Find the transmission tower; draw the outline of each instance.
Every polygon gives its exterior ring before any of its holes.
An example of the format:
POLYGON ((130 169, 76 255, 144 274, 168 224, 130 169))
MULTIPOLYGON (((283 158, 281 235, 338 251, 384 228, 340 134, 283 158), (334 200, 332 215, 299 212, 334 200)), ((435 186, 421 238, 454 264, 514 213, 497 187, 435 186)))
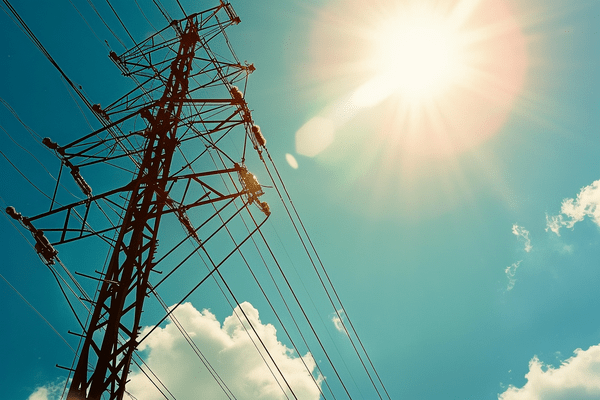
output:
MULTIPOLYGON (((66 205, 58 205, 56 189, 48 212, 26 218, 11 206, 6 211, 32 233, 36 251, 49 267, 59 262, 57 246, 89 237, 99 238, 111 246, 106 268, 93 278, 99 282, 86 325, 82 327, 82 342, 72 373, 67 399, 122 399, 133 355, 140 341, 141 318, 144 302, 164 280, 151 285, 151 275, 158 263, 170 256, 170 249, 160 252, 158 248, 158 235, 161 222, 168 218, 179 223, 185 236, 208 254, 215 237, 242 212, 249 213, 258 228, 270 215, 269 206, 258 197, 264 194, 255 176, 246 167, 247 150, 260 157, 265 140, 253 120, 243 92, 248 75, 254 71, 253 65, 239 62, 229 45, 224 29, 240 22, 231 5, 223 1, 217 6, 172 22, 165 28, 121 54, 111 52, 109 56, 123 74, 133 79, 133 89, 108 106, 91 105, 91 110, 102 124, 101 128, 68 144, 61 145, 46 137, 43 142, 61 160, 61 173, 67 170, 86 198, 66 205), (99 176, 98 167, 114 169, 110 182, 124 182, 100 194, 94 194, 86 176, 99 176)), ((220 242, 210 275, 246 240, 257 230, 247 230, 243 238, 231 243, 228 253, 220 242)), ((167 277, 178 267, 172 267, 167 277)))

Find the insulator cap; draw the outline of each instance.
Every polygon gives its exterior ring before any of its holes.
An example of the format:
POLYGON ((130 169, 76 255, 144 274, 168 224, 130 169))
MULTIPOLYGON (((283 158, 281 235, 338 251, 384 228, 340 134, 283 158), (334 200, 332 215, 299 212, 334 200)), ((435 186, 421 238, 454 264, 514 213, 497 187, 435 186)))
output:
POLYGON ((99 104, 95 104, 91 107, 93 111, 105 119, 108 120, 110 119, 106 111, 101 108, 101 104, 97 103, 99 104))
POLYGON ((121 61, 119 57, 114 51, 110 51, 109 56, 114 62, 118 63, 122 62, 121 61))
POLYGON ((6 213, 11 217, 16 220, 20 220, 22 219, 22 215, 21 214, 16 212, 16 209, 12 206, 10 206, 5 209, 6 213))
POLYGON ((266 142, 266 138, 263 135, 258 125, 253 125, 251 129, 254 134, 256 139, 259 146, 265 146, 266 142))
POLYGON ((46 137, 42 139, 42 144, 43 144, 49 148, 55 150, 59 147, 58 146, 57 143, 53 142, 49 137, 46 137))
POLYGON ((259 201, 259 205, 262 212, 267 216, 269 216, 271 213, 269 205, 264 201, 260 202, 259 201))
POLYGON ((243 94, 239 88, 235 86, 232 86, 230 90, 230 92, 232 96, 235 100, 242 100, 243 98, 243 94))
POLYGON ((60 154, 64 156, 65 152, 63 148, 58 145, 57 143, 52 141, 49 137, 46 137, 42 139, 42 144, 43 144, 50 149, 56 151, 60 154))

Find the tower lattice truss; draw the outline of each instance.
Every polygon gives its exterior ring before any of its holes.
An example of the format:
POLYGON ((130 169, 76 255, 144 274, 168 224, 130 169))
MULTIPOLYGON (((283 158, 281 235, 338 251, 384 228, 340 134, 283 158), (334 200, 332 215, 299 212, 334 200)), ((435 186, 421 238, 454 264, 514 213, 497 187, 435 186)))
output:
POLYGON ((145 299, 150 297, 180 271, 194 252, 203 253, 210 267, 204 279, 215 273, 266 220, 270 214, 269 206, 262 199, 262 187, 247 166, 253 161, 259 165, 265 141, 243 96, 247 78, 254 70, 253 65, 239 62, 229 45, 224 29, 240 21, 230 4, 222 2, 219 6, 173 21, 170 25, 121 54, 111 52, 109 56, 123 74, 133 79, 132 90, 106 107, 96 103, 91 108, 103 127, 67 144, 58 143, 47 137, 43 142, 62 161, 58 183, 80 188, 84 199, 62 206, 60 191, 55 191, 49 211, 28 218, 11 207, 7 212, 33 234, 37 253, 48 266, 60 263, 57 249, 88 237, 85 242, 102 241, 111 249, 103 270, 91 278, 98 282, 95 295, 88 298, 90 315, 80 323, 82 343, 73 367, 68 399, 122 399, 136 347, 140 342, 141 317, 145 299), (159 227, 169 233, 159 246, 159 227), (244 229, 228 229, 234 224, 244 229))

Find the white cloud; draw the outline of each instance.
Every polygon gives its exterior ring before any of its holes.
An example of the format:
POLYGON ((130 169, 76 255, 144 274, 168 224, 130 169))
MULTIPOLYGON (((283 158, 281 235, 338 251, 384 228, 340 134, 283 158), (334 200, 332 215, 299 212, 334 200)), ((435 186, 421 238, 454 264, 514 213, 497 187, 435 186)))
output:
POLYGON ((522 261, 522 260, 519 261, 514 263, 506 268, 505 271, 506 275, 509 280, 509 282, 507 286, 507 291, 511 291, 514 286, 516 281, 515 275, 517 269, 522 261))
POLYGON ((65 386, 65 380, 54 383, 50 383, 44 386, 38 387, 36 389, 28 398, 27 400, 59 400, 65 386))
MULTIPOLYGON (((281 388, 265 364, 250 338, 252 336, 261 350, 262 355, 272 364, 253 333, 249 335, 246 330, 252 332, 247 322, 241 323, 236 314, 244 318, 239 308, 221 324, 209 310, 198 311, 189 303, 184 303, 174 311, 176 321, 184 327, 203 354, 237 399, 251 399, 276 400, 285 398, 281 388)), ((176 398, 181 399, 194 399, 200 397, 210 399, 223 399, 228 398, 182 336, 172 319, 164 328, 158 328, 140 345, 140 350, 149 352, 145 361, 176 398)), ((309 352, 301 359, 290 349, 277 340, 275 327, 270 324, 264 324, 260 321, 258 311, 249 303, 245 302, 241 305, 245 313, 281 370, 298 399, 308 400, 312 399, 317 400, 320 394, 319 389, 311 377, 316 365, 309 352), (310 374, 304 365, 303 360, 310 370, 310 374)), ((135 398, 149 400, 164 398, 144 374, 138 371, 131 374, 127 389, 135 398)), ((283 388, 288 389, 276 370, 272 367, 283 388)), ((142 338, 150 327, 142 329, 142 338)), ((321 384, 322 379, 318 378, 316 383, 321 384)))
POLYGON ((563 217, 562 215, 552 216, 548 216, 546 213, 546 233, 549 229, 550 230, 560 237, 560 232, 559 234, 560 229, 563 224, 563 217))
POLYGON ((596 400, 600 398, 600 344, 591 347, 587 350, 576 349, 573 356, 565 361, 557 368, 544 365, 536 356, 529 362, 529 372, 525 375, 527 382, 521 389, 511 385, 506 391, 498 396, 499 400, 562 400, 566 399, 573 400, 596 400))
POLYGON ((574 250, 574 246, 573 245, 569 245, 563 244, 561 248, 560 247, 560 252, 563 254, 572 254, 574 250))
POLYGON ((47 387, 43 386, 45 387, 38 387, 35 391, 35 392, 31 394, 28 398, 28 400, 48 400, 50 399, 49 395, 49 391, 47 387))
POLYGON ((335 327, 338 331, 347 335, 347 331, 344 324, 343 319, 344 313, 343 309, 336 311, 338 312, 334 314, 332 318, 332 322, 333 322, 335 327))
POLYGON ((515 235, 524 242, 524 250, 529 253, 532 249, 531 241, 529 237, 529 231, 527 230, 523 227, 516 225, 518 224, 513 224, 512 229, 512 233, 515 235))
POLYGON ((550 230, 558 235, 561 227, 573 228, 576 223, 582 221, 586 216, 591 218, 593 222, 600 227, 600 179, 581 189, 576 199, 568 198, 563 201, 561 207, 561 214, 554 216, 546 216, 547 226, 546 231, 550 230))

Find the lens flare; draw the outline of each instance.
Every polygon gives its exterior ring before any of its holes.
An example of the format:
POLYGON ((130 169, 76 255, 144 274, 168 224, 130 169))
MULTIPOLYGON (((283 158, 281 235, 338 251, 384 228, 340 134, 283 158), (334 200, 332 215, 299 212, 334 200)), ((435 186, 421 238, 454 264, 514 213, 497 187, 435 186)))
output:
POLYGON ((334 0, 318 12, 308 47, 310 63, 304 66, 305 81, 315 83, 320 89, 320 102, 325 98, 328 104, 296 132, 296 151, 344 171, 344 185, 363 210, 366 202, 380 208, 427 209, 427 213, 442 210, 464 201, 470 192, 457 158, 468 151, 475 152, 501 130, 524 86, 527 64, 526 39, 507 0, 334 0))
POLYGON ((290 167, 294 169, 298 169, 299 165, 296 159, 292 154, 288 153, 286 153, 285 156, 286 160, 290 166, 290 167))
MULTIPOLYGON (((401 153, 435 156, 456 154, 471 148, 492 137, 502 125, 523 85, 527 65, 525 39, 504 0, 457 0, 435 1, 349 0, 342 3, 335 2, 321 12, 313 31, 311 76, 322 82, 325 90, 337 94, 332 103, 339 103, 341 97, 350 99, 342 103, 356 115, 376 106, 385 110, 385 115, 372 123, 385 132, 384 137, 401 153)), ((336 135, 350 124, 339 120, 335 112, 320 113, 319 118, 329 119, 336 128, 336 135)), ((304 140, 305 129, 300 129, 296 142, 306 144, 310 139, 304 140)), ((322 151, 336 142, 328 137, 327 146, 316 146, 322 151)))

